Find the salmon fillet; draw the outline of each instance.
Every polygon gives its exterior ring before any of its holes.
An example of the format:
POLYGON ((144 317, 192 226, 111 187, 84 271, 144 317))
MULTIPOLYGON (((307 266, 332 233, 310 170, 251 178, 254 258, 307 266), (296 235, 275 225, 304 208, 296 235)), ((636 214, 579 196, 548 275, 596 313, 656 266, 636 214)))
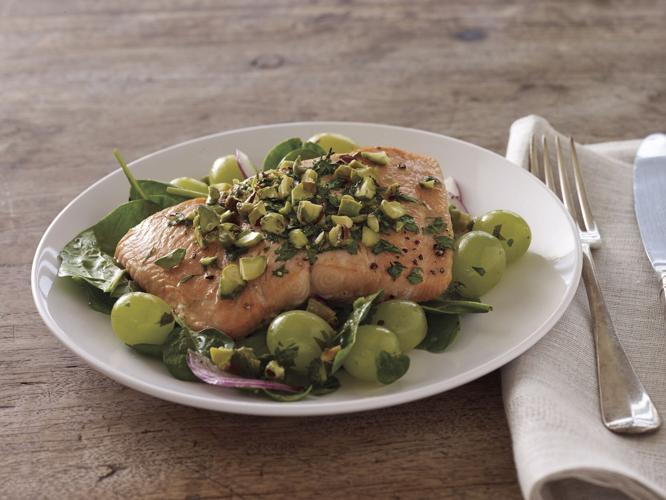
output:
MULTIPOLYGON (((187 201, 152 215, 130 230, 117 245, 115 257, 140 287, 166 301, 190 328, 197 330, 208 327, 216 328, 235 338, 247 335, 269 321, 280 312, 299 306, 312 295, 333 301, 348 301, 383 288, 386 298, 403 298, 419 302, 435 298, 449 286, 452 276, 452 250, 435 246, 435 236, 453 236, 448 210, 448 202, 440 167, 434 159, 389 147, 363 148, 358 151, 385 151, 390 161, 387 165, 379 167, 357 155, 359 161, 374 167, 380 187, 399 182, 401 193, 414 198, 419 202, 402 202, 403 206, 419 228, 419 233, 405 231, 382 234, 382 238, 399 249, 399 254, 384 252, 377 254, 359 243, 356 255, 341 248, 320 253, 312 265, 303 251, 286 261, 277 261, 276 251, 282 243, 266 240, 252 247, 244 256, 263 255, 267 256, 267 268, 262 276, 249 282, 239 295, 231 300, 217 296, 220 270, 231 261, 221 244, 213 243, 202 249, 196 241, 191 226, 169 224, 171 214, 179 212, 186 214, 205 202, 203 198, 187 201), (155 264, 155 260, 179 248, 186 249, 185 259, 177 266, 167 270, 155 264), (439 217, 445 224, 435 235, 423 230, 439 217), (419 183, 426 175, 440 180, 431 190, 420 187, 419 183), (198 260, 217 255, 218 266, 204 269, 198 260), (398 264, 405 269, 395 279, 386 270, 398 264), (416 267, 423 281, 408 279, 416 267)), ((337 160, 341 155, 333 155, 332 160, 337 160)))

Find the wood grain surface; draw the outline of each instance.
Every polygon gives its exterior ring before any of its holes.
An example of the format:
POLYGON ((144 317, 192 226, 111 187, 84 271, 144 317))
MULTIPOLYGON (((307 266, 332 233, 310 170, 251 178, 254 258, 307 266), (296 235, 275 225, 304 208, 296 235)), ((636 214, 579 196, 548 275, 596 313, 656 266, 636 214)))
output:
POLYGON ((666 126, 666 8, 663 2, 618 0, 536 2, 525 0, 438 1, 352 0, 298 2, 285 0, 177 1, 0 0, 0 498, 340 498, 520 498, 497 373, 427 400, 379 411, 330 418, 274 419, 226 415, 170 404, 122 387, 88 367, 56 341, 37 316, 30 294, 29 271, 34 250, 46 226, 75 195, 115 167, 110 151, 118 145, 129 160, 183 140, 219 131, 251 125, 300 120, 359 120, 410 126, 448 134, 503 152, 510 122, 523 115, 536 112, 583 142, 639 137, 666 126))

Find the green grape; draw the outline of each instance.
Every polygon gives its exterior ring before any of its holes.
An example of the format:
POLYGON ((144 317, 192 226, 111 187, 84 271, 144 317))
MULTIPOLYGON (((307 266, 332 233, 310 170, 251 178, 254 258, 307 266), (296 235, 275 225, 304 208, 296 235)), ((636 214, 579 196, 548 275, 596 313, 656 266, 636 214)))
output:
POLYGON ((327 153, 331 148, 334 153, 348 153, 360 147, 350 138, 340 134, 330 133, 320 133, 310 138, 307 142, 315 143, 322 147, 327 153))
POLYGON ((358 379, 370 382, 389 384, 401 377, 407 370, 409 366, 409 358, 400 351, 400 343, 396 334, 386 328, 375 325, 362 325, 358 329, 355 343, 343 363, 343 367, 349 374, 358 379))
POLYGON ((173 329, 175 320, 170 306, 160 298, 151 294, 142 292, 132 292, 121 296, 114 305, 111 312, 111 320, 112 328, 117 336, 126 344, 131 346, 139 344, 160 345, 164 343, 169 332, 173 329))
POLYGON ((453 280, 460 283, 459 293, 468 298, 478 298, 493 288, 500 280, 504 272, 506 265, 505 251, 500 241, 486 232, 478 231, 471 231, 460 238, 457 242, 453 265, 453 280))
POLYGON ((289 353, 291 349, 296 348, 294 363, 295 371, 305 372, 312 361, 321 355, 322 349, 317 340, 324 341, 332 337, 335 332, 328 323, 318 316, 310 312, 301 310, 295 310, 282 313, 273 320, 269 326, 266 339, 268 348, 271 354, 282 353, 289 353))
POLYGON ((417 303, 405 300, 390 300, 380 304, 377 307, 371 319, 371 323, 382 326, 392 331, 398 338, 401 352, 405 353, 417 346, 426 336, 428 326, 425 314, 423 310, 417 303))
POLYGON ((244 177, 238 165, 235 155, 228 155, 215 160, 212 166, 209 175, 210 184, 228 183, 231 184, 234 179, 242 180, 244 177))
POLYGON ((202 193, 202 195, 207 195, 208 191, 208 185, 201 181, 190 177, 181 177, 170 180, 170 184, 177 187, 188 190, 202 193))
POLYGON ((516 260, 526 253, 531 243, 531 231, 529 226, 525 220, 519 215, 513 212, 506 210, 494 210, 483 215, 475 221, 473 229, 486 232, 498 238, 505 250, 507 263, 510 263, 516 260))

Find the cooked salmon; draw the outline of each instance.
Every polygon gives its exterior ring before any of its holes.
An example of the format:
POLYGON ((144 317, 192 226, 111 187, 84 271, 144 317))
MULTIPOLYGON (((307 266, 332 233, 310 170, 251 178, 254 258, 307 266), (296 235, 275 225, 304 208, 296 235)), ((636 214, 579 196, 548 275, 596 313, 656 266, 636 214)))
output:
MULTIPOLYGON (((452 250, 436 245, 436 236, 452 237, 447 198, 440 167, 434 159, 394 148, 378 147, 358 150, 371 152, 384 151, 388 154, 389 164, 374 167, 379 185, 400 184, 400 193, 419 201, 405 201, 402 205, 418 227, 418 232, 391 231, 381 237, 392 246, 392 251, 377 253, 359 243, 355 255, 342 248, 319 253, 312 264, 302 250, 287 261, 277 261, 276 251, 281 243, 267 239, 251 248, 244 256, 263 255, 267 256, 267 269, 259 278, 248 282, 244 289, 234 298, 219 298, 218 293, 219 271, 231 261, 223 247, 217 243, 212 243, 203 248, 195 241, 193 226, 169 224, 173 213, 187 214, 203 203, 203 199, 190 200, 152 215, 130 230, 117 245, 115 257, 140 287, 166 301, 190 328, 197 330, 208 327, 218 328, 233 337, 242 337, 254 331, 282 311, 298 307, 312 295, 333 301, 349 301, 383 288, 386 298, 403 298, 419 302, 435 298, 445 290, 451 282, 452 250), (154 261, 178 248, 186 249, 185 259, 173 269, 163 269, 154 261), (202 267, 200 258, 217 255, 217 266, 202 267), (430 190, 420 186, 419 181, 430 176, 438 181, 430 190), (435 232, 432 227, 433 221, 441 223, 435 232), (389 273, 390 269, 402 271, 389 273)), ((356 154, 357 159, 370 167, 374 164, 356 154)))

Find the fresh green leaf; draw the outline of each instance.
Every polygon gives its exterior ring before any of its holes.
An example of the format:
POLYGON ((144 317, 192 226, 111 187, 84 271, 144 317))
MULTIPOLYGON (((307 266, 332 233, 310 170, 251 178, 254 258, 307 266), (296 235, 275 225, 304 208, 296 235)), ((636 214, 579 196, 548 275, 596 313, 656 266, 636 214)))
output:
POLYGON ((362 297, 356 300, 352 311, 336 336, 334 342, 341 347, 341 348, 334 357, 331 373, 337 372, 355 343, 358 329, 361 324, 368 315, 371 309, 376 302, 380 300, 383 294, 383 289, 366 297, 362 297))
POLYGON ((488 304, 476 301, 468 300, 446 299, 436 299, 431 301, 422 303, 419 305, 427 312, 437 314, 456 314, 479 313, 486 313, 492 311, 492 306, 488 304))
POLYGON ((302 147, 304 142, 299 138, 290 138, 273 147, 267 154, 263 162, 263 170, 267 170, 276 168, 284 157, 289 153, 302 147))
POLYGON ((209 352, 211 347, 219 347, 234 348, 234 341, 221 331, 211 328, 202 330, 198 332, 194 332, 183 326, 177 326, 168 336, 163 348, 163 353, 162 360, 171 374, 175 377, 181 380, 194 381, 199 381, 192 373, 187 364, 187 353, 189 349, 207 357, 210 356, 209 352))
POLYGON ((330 375, 325 381, 319 384, 314 384, 311 393, 313 395, 320 396, 328 394, 334 392, 339 389, 341 385, 337 377, 330 375))
POLYGON ((163 353, 163 345, 145 344, 136 344, 129 347, 144 355, 158 359, 162 359, 163 353))
POLYGON ((302 400, 310 394, 314 386, 309 386, 299 392, 293 393, 282 392, 273 390, 265 389, 260 389, 261 393, 273 400, 281 402, 294 402, 302 400))
MULTIPOLYGON (((137 183, 141 188, 148 200, 160 206, 162 209, 177 205, 178 204, 189 199, 188 197, 181 196, 174 194, 167 193, 167 187, 173 187, 169 184, 152 180, 137 180, 137 183)), ((134 186, 131 186, 130 193, 130 200, 142 199, 134 186)))
POLYGON ((320 157, 326 155, 327 153, 322 147, 315 143, 305 142, 300 148, 292 150, 284 156, 283 160, 291 161, 296 160, 299 156, 303 160, 311 159, 320 157))
POLYGON ((166 270, 169 270, 179 265, 183 260, 186 254, 186 250, 182 248, 178 248, 173 250, 172 252, 155 260, 154 263, 159 266, 166 270))
POLYGON ((132 228, 151 215, 159 211, 160 209, 159 205, 145 200, 134 200, 123 204, 116 208, 91 228, 94 232, 101 251, 112 256, 120 239, 132 228))
POLYGON ((80 234, 67 244, 59 254, 61 262, 58 272, 58 277, 69 277, 86 282, 105 293, 112 294, 124 278, 125 271, 117 266, 109 255, 102 252, 94 232, 91 228, 80 234))
POLYGON ((410 358, 402 353, 394 354, 382 350, 376 357, 377 377, 378 381, 383 384, 391 384, 403 376, 407 371, 410 365, 410 358))
POLYGON ((425 339, 416 347, 434 353, 438 353, 443 351, 454 341, 460 330, 460 323, 459 316, 454 314, 431 314, 426 311, 428 325, 428 329, 425 339))

